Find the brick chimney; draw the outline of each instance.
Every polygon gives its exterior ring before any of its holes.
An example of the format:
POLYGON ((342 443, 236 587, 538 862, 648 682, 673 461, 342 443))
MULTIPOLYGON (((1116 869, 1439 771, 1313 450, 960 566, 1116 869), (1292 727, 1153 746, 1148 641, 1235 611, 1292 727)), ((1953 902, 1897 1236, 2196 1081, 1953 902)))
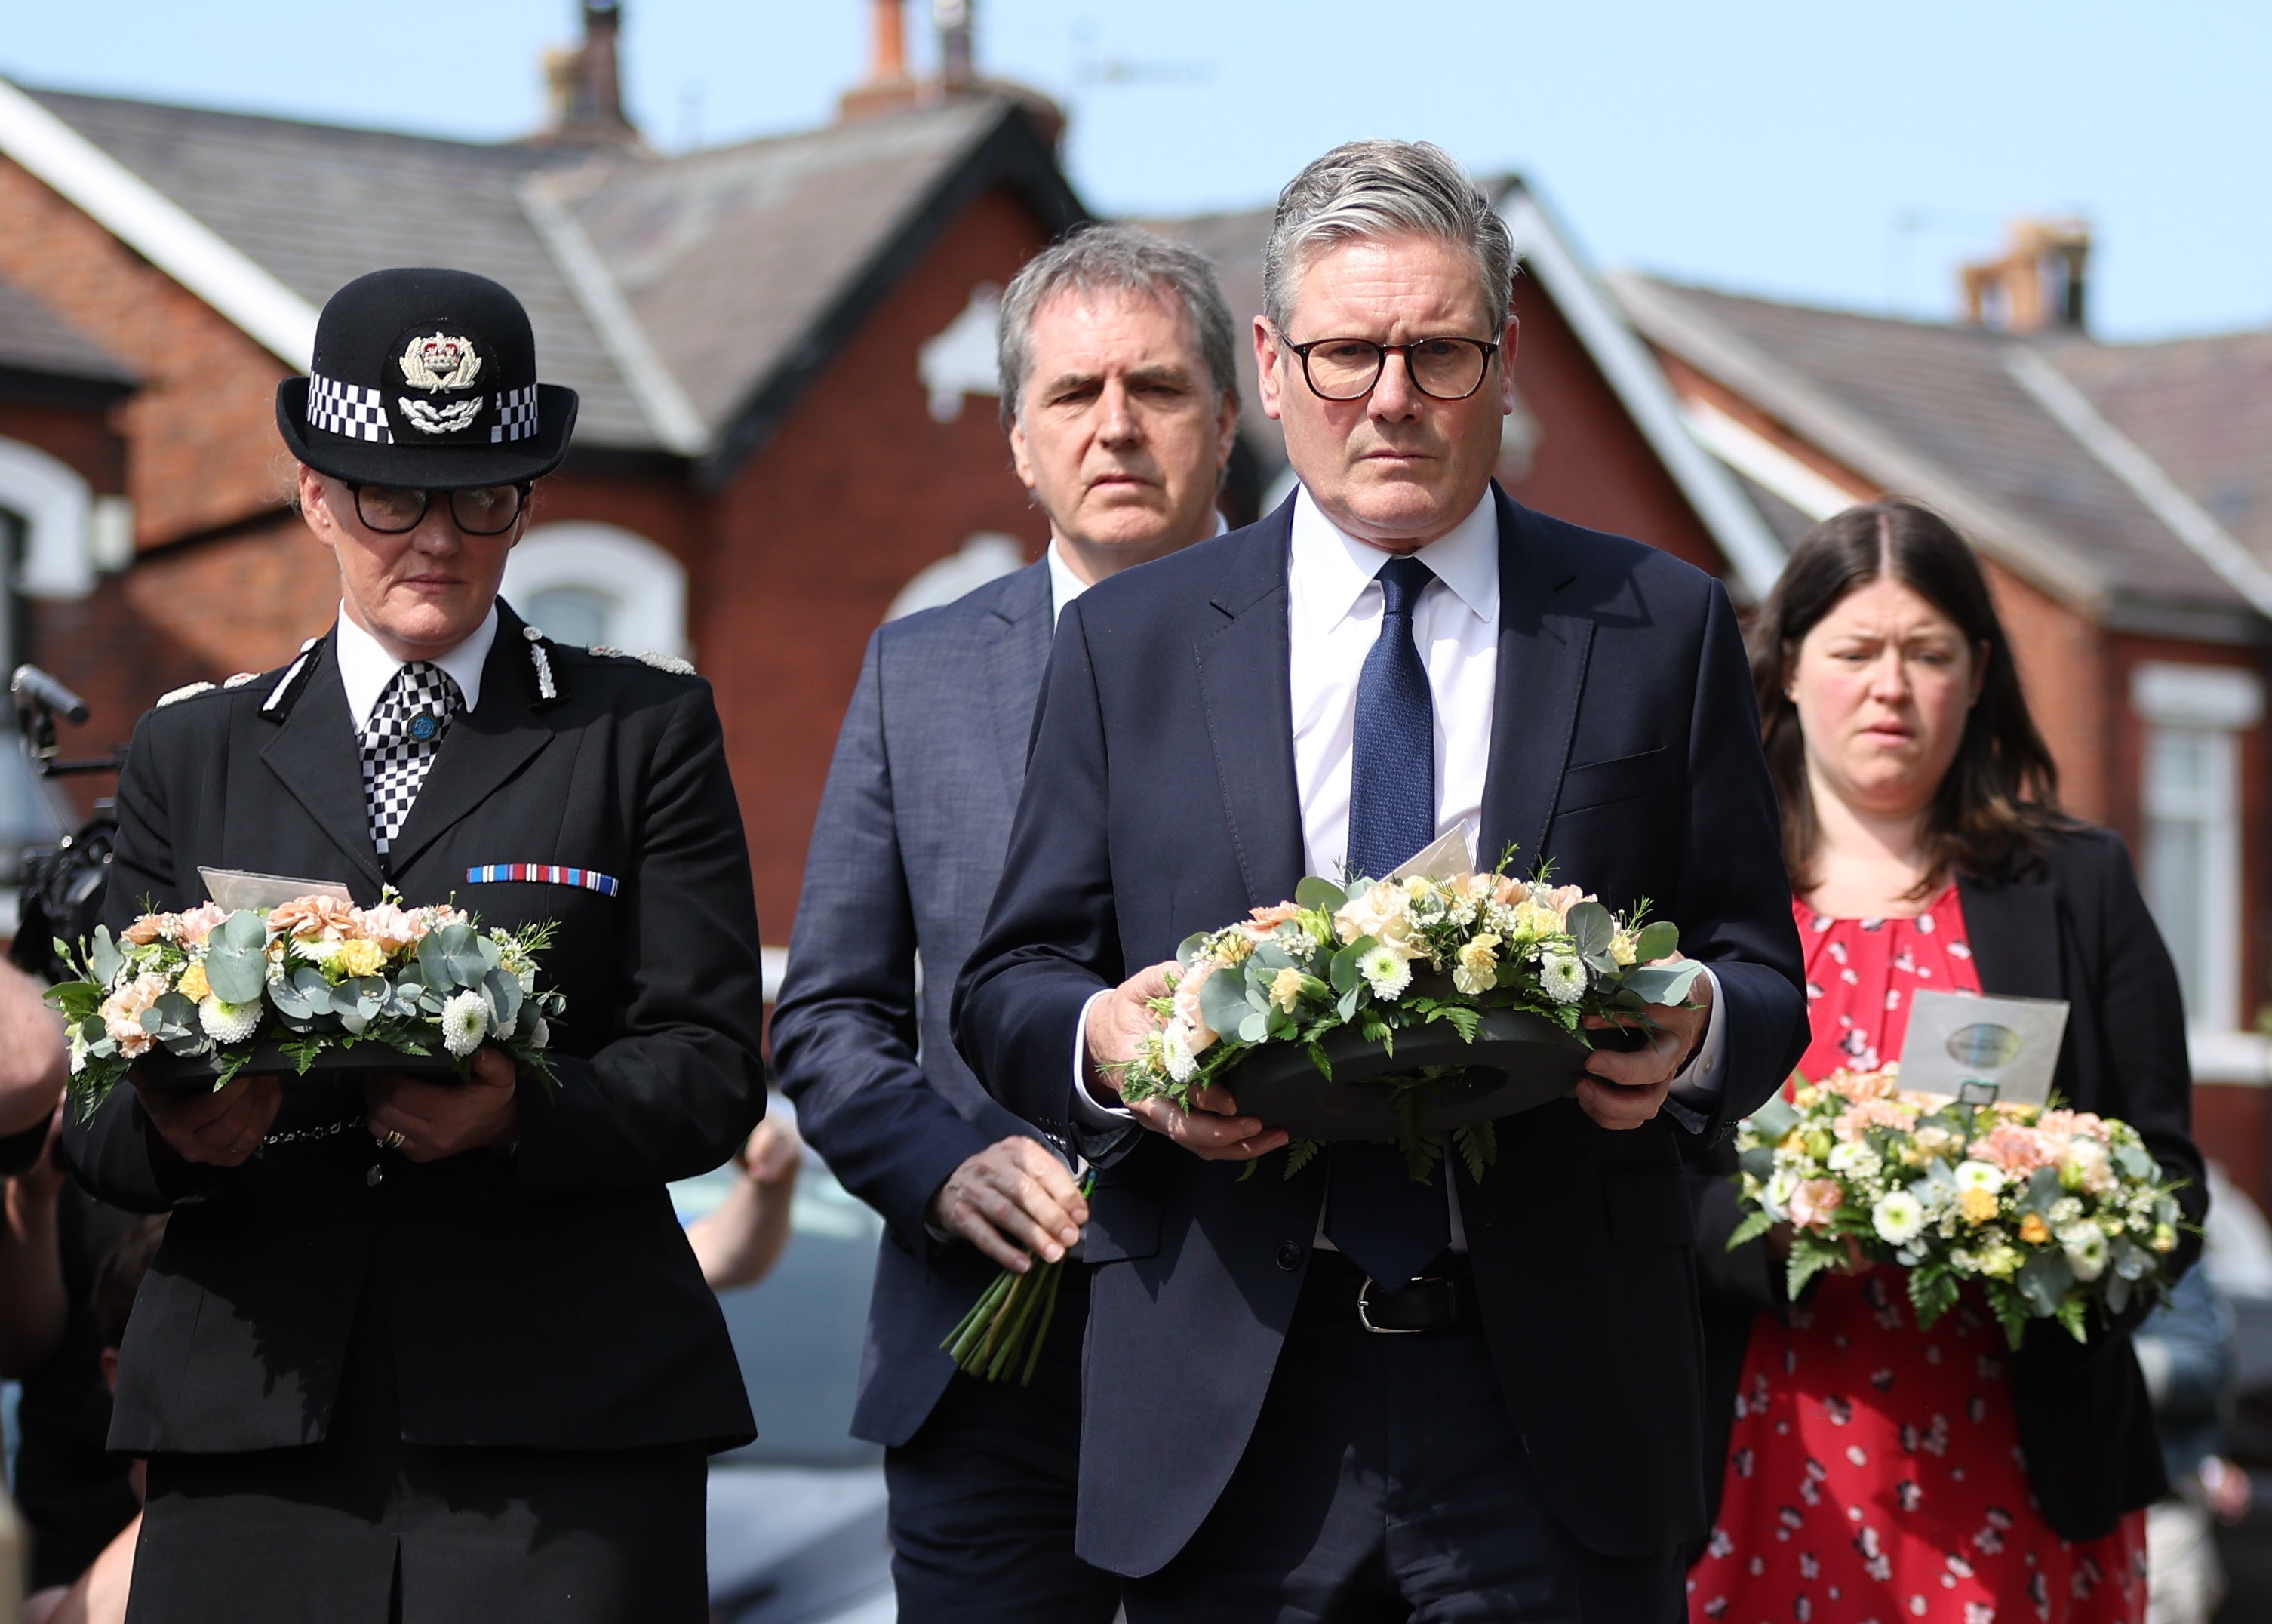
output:
POLYGON ((2009 227, 2005 251, 1996 258, 1962 266, 1960 274, 1965 320, 1969 325, 2022 333, 2058 329, 2082 332, 2087 318, 2087 272, 2092 236, 2088 222, 2079 219, 2043 220, 2022 216, 2009 227))
POLYGON ((839 105, 840 121, 848 122, 895 113, 918 104, 922 90, 908 71, 904 9, 904 0, 871 0, 871 62, 868 79, 841 94, 839 105))
POLYGON ((583 39, 575 48, 547 51, 544 59, 549 114, 547 128, 531 139, 534 145, 602 148, 639 148, 644 146, 640 134, 624 114, 622 97, 619 47, 623 8, 620 0, 581 0, 583 39))

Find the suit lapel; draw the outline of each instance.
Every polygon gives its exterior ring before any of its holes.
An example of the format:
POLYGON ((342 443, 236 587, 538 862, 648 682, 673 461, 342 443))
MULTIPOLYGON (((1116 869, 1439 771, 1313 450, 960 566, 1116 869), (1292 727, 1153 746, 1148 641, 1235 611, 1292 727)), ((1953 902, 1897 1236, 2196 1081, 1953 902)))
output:
POLYGON ((1499 522, 1500 619, 1491 753, 1484 790, 1478 860, 1484 867, 1494 864, 1511 843, 1518 847, 1513 871, 1526 873, 1541 859, 1563 772, 1567 768, 1595 626, 1589 616, 1554 610, 1556 596, 1577 579, 1577 568, 1551 548, 1538 526, 1493 483, 1499 522))
POLYGON ((438 837, 486 800, 551 740, 553 731, 534 707, 539 702, 523 623, 501 603, 496 640, 483 667, 480 704, 452 722, 402 829, 389 850, 389 865, 396 873, 407 872, 417 857, 438 837))
POLYGON ((263 762, 375 892, 384 879, 370 834, 356 726, 350 715, 339 672, 333 637, 326 637, 318 651, 317 670, 307 678, 305 688, 261 753, 263 762))
POLYGON ((1287 574, 1293 503, 1289 500, 1237 547, 1226 549, 1224 576, 1210 601, 1225 623, 1202 632, 1195 648, 1207 723, 1240 873, 1253 905, 1267 905, 1290 897, 1304 872, 1302 826, 1292 749, 1287 574))
POLYGON ((1013 578, 992 608, 993 621, 986 650, 996 734, 1011 805, 1014 807, 1022 786, 1037 701, 1051 643, 1053 600, 1049 567, 1045 561, 1028 566, 1013 578))
POLYGON ((2057 892, 2048 879, 1991 885, 1959 879, 1960 901, 1975 964, 1984 992, 1991 995, 2058 999, 2066 996, 2061 980, 2057 892))

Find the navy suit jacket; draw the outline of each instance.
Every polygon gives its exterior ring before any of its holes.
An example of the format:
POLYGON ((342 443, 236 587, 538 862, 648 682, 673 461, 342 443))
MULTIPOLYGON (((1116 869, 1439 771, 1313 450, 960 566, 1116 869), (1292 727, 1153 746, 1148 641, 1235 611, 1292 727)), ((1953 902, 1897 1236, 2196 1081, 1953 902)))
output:
POLYGON ((1047 564, 1037 564, 977 588, 953 603, 885 625, 871 637, 819 809, 772 1036, 779 1076, 805 1134, 843 1185, 885 1216, 853 1433, 891 1447, 905 1443, 930 1412, 954 1369, 939 1343, 999 1270, 968 1243, 940 1246, 927 1238, 924 1214, 933 1194, 963 1160, 1004 1137, 1034 1130, 986 1094, 947 1037, 948 996, 975 939, 1001 871, 1050 639, 1052 599, 1047 564))
MULTIPOLYGON (((954 1031, 966 1058, 1008 1105, 1045 1127, 1068 1119, 1078 1016, 1091 993, 1172 954, 1181 939, 1292 895, 1304 861, 1290 737, 1287 591, 1290 503, 1257 525, 1110 579, 1068 608, 1057 639, 1002 887, 958 992, 954 1031)), ((1502 620, 1481 849, 1496 856, 1508 842, 1620 907, 1647 895, 1717 974, 1727 1037, 1722 1091, 1708 1136, 1768 1096, 1803 1049, 1805 1029, 1799 959, 1748 673, 1733 612, 1717 582, 1662 552, 1527 511, 1498 493, 1502 620)), ((1487 1336, 1508 1401, 1551 1506, 1576 1538, 1605 1553, 1659 1553, 1701 1531, 1700 1342, 1680 1128, 1664 1116, 1635 1132, 1609 1133, 1563 1100, 1500 1125, 1498 1163, 1479 1186, 1454 1166, 1487 1336)), ((1129 1575, 1156 1571, 1183 1546, 1222 1493, 1253 1427, 1297 1298, 1325 1190, 1323 1162, 1287 1180, 1274 1160, 1252 1179, 1151 1135, 1100 1177, 1085 1247, 1093 1269, 1077 1549, 1087 1560, 1129 1575)))

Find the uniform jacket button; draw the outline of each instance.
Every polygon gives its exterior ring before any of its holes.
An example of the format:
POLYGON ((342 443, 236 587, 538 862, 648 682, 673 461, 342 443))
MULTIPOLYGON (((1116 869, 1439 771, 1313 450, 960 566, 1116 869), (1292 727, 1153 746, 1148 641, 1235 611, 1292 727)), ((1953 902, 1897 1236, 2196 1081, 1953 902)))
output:
POLYGON ((1275 1261, 1282 1270, 1291 1272, 1299 1269, 1304 1257, 1304 1249, 1294 1242, 1287 1241, 1280 1244, 1275 1252, 1275 1261))
POLYGON ((375 1187, 381 1184, 385 1177, 384 1168, 375 1164, 367 1169, 366 1179, 367 1186, 375 1187))

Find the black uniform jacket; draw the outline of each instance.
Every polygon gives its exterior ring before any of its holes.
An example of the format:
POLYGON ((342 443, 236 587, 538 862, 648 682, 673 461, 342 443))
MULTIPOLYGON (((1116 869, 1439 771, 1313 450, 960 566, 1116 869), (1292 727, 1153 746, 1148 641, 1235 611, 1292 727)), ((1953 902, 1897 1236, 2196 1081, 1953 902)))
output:
MULTIPOLYGON (((303 1444, 325 1437, 352 1321, 369 1285, 392 1338, 404 1437, 433 1445, 602 1448, 697 1441, 726 1448, 754 1435, 744 1389, 721 1313, 677 1223, 664 1183, 717 1167, 763 1113, 759 939, 745 841, 708 685, 626 658, 531 642, 504 605, 476 707, 453 722, 384 869, 367 832, 358 748, 329 637, 298 673, 194 696, 152 712, 138 726, 118 795, 120 827, 107 917, 115 931, 149 905, 175 910, 204 899, 199 865, 343 881, 366 904, 392 882, 412 905, 454 900, 494 926, 559 923, 540 975, 568 1000, 552 1030, 557 1087, 522 1078, 518 1144, 419 1165, 377 1149, 362 1127, 267 1147, 235 1170, 187 1165, 156 1141, 133 1088, 118 1087, 91 1119, 67 1126, 65 1152, 87 1187, 120 1207, 175 1213, 124 1338, 111 1446, 123 1452, 234 1452, 303 1444), (519 863, 570 864, 617 879, 616 895, 564 884, 471 882, 469 869, 519 863)), ((361 1116, 361 1086, 318 1075, 286 1081, 275 1134, 361 1116)))
MULTIPOLYGON (((2185 1018, 2175 969, 2140 892, 2126 849, 2111 832, 2081 827, 2050 835, 2038 872, 2003 883, 1961 878, 1958 887, 1969 943, 1985 993, 2067 999, 2071 1007, 2053 1088, 2066 1104, 2132 1123, 2169 1179, 2186 1181, 2178 1198, 2195 1224, 2207 1211, 2204 1162, 2192 1138, 2185 1018)), ((2167 1486, 2149 1403, 2126 1322, 2079 1344, 2053 1324, 2036 1322, 2010 1367, 2011 1391, 2031 1486, 2048 1522, 2063 1538, 2081 1542, 2109 1534, 2125 1512, 2159 1499, 2167 1486)), ((1736 1222, 1733 1152, 1723 1146, 1694 1182, 1714 1422, 1719 1442, 1709 1475, 1715 1501, 1745 1350, 1756 1313, 1787 1313, 1780 1274, 1761 1241, 1729 1252, 1724 1244, 1736 1222)), ((2198 1237, 2187 1236, 2176 1257, 2186 1264, 2198 1254, 2198 1237)))

